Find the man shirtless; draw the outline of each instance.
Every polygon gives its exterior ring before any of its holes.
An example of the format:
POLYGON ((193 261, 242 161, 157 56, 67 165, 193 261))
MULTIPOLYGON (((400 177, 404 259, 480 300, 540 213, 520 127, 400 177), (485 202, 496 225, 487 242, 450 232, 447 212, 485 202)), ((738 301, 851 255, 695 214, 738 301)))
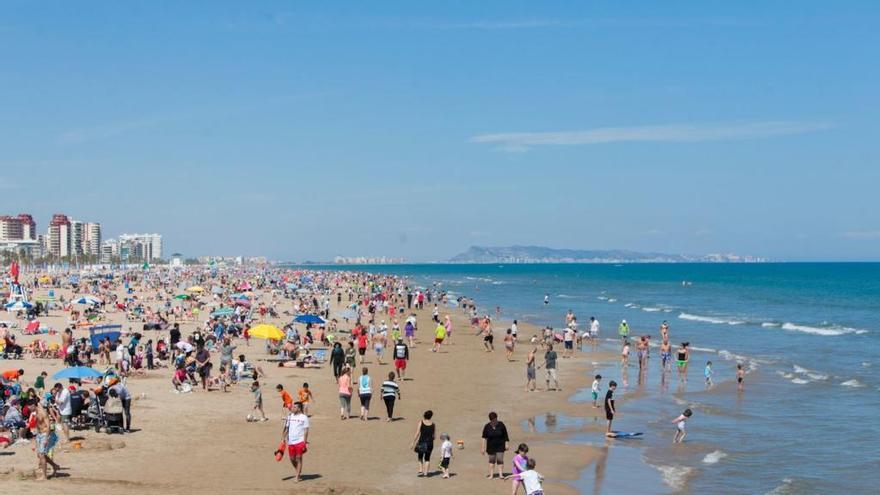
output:
POLYGON ((49 452, 57 440, 57 436, 52 425, 52 416, 48 409, 48 404, 44 398, 38 405, 37 412, 37 421, 36 450, 38 461, 38 469, 37 480, 45 480, 48 478, 47 471, 47 464, 51 465, 53 470, 52 475, 55 476, 61 467, 48 457, 49 452))

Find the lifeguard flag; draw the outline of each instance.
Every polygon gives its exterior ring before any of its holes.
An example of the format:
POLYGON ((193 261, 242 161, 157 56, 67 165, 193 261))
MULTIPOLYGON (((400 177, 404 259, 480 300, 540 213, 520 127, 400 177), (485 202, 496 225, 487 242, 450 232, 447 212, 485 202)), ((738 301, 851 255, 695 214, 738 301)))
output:
POLYGON ((18 263, 15 261, 13 261, 10 266, 9 270, 11 275, 13 278, 15 284, 18 284, 18 278, 20 273, 20 269, 18 263))

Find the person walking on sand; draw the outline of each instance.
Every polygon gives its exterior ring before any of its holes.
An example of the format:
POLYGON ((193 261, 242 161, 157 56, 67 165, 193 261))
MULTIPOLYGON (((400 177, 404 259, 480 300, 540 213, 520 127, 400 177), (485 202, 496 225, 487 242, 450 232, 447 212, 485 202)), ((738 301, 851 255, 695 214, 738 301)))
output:
POLYGON ((309 430, 309 418, 302 412, 302 403, 296 402, 292 406, 292 411, 285 421, 285 425, 282 434, 282 440, 287 446, 289 458, 296 474, 294 479, 295 483, 300 481, 303 464, 303 456, 307 450, 309 430))
MULTIPOLYGON (((251 392, 254 398, 254 402, 252 412, 259 412, 260 414, 259 421, 265 421, 268 419, 265 414, 263 408, 262 390, 261 390, 259 381, 256 380, 251 383, 251 392)), ((255 414, 251 416, 254 420, 258 420, 255 414)))
POLYGON ((513 474, 504 479, 512 479, 515 481, 521 481, 525 489, 526 495, 543 495, 542 482, 545 478, 535 470, 536 464, 535 458, 529 458, 526 465, 526 470, 518 474, 513 474))
POLYGON ((430 463, 430 457, 432 452, 435 435, 435 425, 432 420, 433 412, 429 410, 424 412, 423 417, 416 429, 413 439, 411 447, 417 455, 419 466, 418 477, 427 477, 430 463))
POLYGON ((402 339, 399 339, 395 345, 393 353, 395 368, 398 378, 398 379, 405 379, 405 373, 409 356, 409 348, 402 339))
POLYGON ((442 441, 441 448, 441 460, 440 467, 442 471, 442 478, 446 479, 450 478, 449 469, 452 458, 454 457, 453 446, 448 433, 444 433, 439 437, 442 441))
POLYGON ((446 328, 442 323, 438 323, 438 324, 435 330, 435 336, 434 343, 432 347, 432 352, 438 352, 446 336, 446 328))
POLYGON ((341 419, 344 420, 350 419, 352 387, 351 382, 351 368, 347 366, 343 368, 342 373, 338 379, 338 385, 341 419))
POLYGON ((445 315, 444 326, 446 329, 446 338, 445 342, 449 345, 453 344, 452 343, 453 329, 453 324, 449 314, 445 315))
POLYGON ((607 424, 606 429, 606 436, 613 436, 612 429, 611 431, 614 416, 616 412, 615 403, 613 396, 617 386, 616 382, 612 380, 609 383, 608 389, 605 396, 604 403, 604 407, 606 415, 607 424))
POLYGON ((484 426, 482 434, 482 446, 481 450, 483 454, 488 455, 488 473, 486 477, 490 479, 494 478, 496 469, 497 469, 499 478, 503 478, 503 469, 504 453, 507 449, 509 440, 507 429, 503 422, 498 421, 497 413, 493 412, 489 412, 489 422, 484 426))
POLYGON ((48 479, 47 465, 51 465, 53 470, 52 474, 53 478, 61 468, 53 459, 49 458, 49 453, 53 448, 57 440, 57 435, 51 420, 51 416, 49 410, 49 398, 52 395, 48 392, 45 397, 38 403, 36 415, 37 425, 37 432, 35 449, 38 461, 38 467, 37 480, 42 481, 48 479))
POLYGON ((335 342, 331 351, 330 362, 333 372, 333 380, 336 381, 340 375, 345 362, 345 353, 340 342, 335 342))
POLYGON ((527 380, 525 390, 528 392, 534 391, 536 387, 536 355, 538 347, 534 345, 527 355, 526 364, 527 380))
POLYGON ((387 380, 382 383, 381 390, 383 401, 386 407, 387 417, 386 421, 390 422, 394 419, 393 415, 395 403, 395 400, 402 400, 399 385, 394 381, 395 377, 395 372, 389 372, 387 380))
POLYGON ((506 357, 509 363, 512 360, 515 344, 515 340, 512 334, 512 330, 508 329, 504 338, 504 344, 506 352, 506 357))
POLYGON ((360 419, 367 422, 372 392, 371 380, 368 374, 368 368, 364 367, 362 370, 362 374, 358 380, 358 384, 359 398, 361 406, 360 411, 360 419))
POLYGON ((547 348, 544 358, 545 358, 544 367, 546 371, 546 389, 547 391, 551 390, 550 385, 551 380, 553 381, 554 385, 553 391, 561 391, 558 380, 557 367, 557 354, 553 349, 552 343, 547 348))
POLYGON ((692 410, 687 407, 684 412, 671 422, 676 425, 676 432, 673 439, 673 443, 682 443, 686 435, 686 422, 692 415, 692 410))

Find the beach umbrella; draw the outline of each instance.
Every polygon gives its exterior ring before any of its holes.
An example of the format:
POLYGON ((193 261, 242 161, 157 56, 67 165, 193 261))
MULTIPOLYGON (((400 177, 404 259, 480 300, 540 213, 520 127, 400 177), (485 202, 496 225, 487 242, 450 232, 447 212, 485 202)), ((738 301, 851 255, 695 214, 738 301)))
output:
POLYGON ((199 293, 204 292, 205 289, 203 287, 199 286, 192 286, 186 289, 188 292, 192 292, 199 293))
POLYGON ((182 300, 190 299, 190 296, 185 294, 179 294, 173 297, 175 298, 173 299, 182 300))
POLYGON ((229 307, 224 307, 219 309, 212 312, 210 316, 217 317, 228 316, 234 313, 233 309, 229 307))
POLYGON ((280 329, 273 325, 267 324, 260 324, 250 329, 249 334, 251 337, 264 339, 277 340, 281 340, 286 336, 280 329))
POLYGON ((241 293, 237 293, 230 296, 231 299, 240 300, 247 300, 250 298, 245 294, 241 293))
POLYGON ((52 380, 68 379, 78 379, 94 377, 102 377, 104 373, 89 367, 77 366, 63 369, 53 375, 52 380))
POLYGON ((14 301, 6 304, 4 308, 8 311, 19 311, 28 310, 33 308, 33 304, 21 300, 17 300, 19 301, 14 301))
POLYGON ((346 319, 353 319, 358 317, 358 312, 352 309, 345 309, 338 312, 336 316, 346 319))
POLYGON ((318 316, 309 314, 305 314, 303 315, 299 315, 295 317, 293 321, 295 322, 307 324, 324 324, 325 320, 318 316))
POLYGON ((93 305, 100 304, 101 300, 92 296, 80 296, 80 297, 71 301, 73 304, 84 305, 93 305))

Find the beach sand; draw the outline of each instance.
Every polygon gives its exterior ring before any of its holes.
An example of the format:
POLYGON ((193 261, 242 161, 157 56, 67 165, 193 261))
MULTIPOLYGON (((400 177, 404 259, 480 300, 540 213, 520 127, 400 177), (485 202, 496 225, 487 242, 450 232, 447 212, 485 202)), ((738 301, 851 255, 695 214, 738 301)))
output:
MULTIPOLYGON (((406 419, 386 423, 384 405, 374 397, 370 416, 383 419, 340 421, 336 386, 330 369, 279 368, 266 361, 263 341, 252 339, 249 347, 240 339, 235 354, 243 353, 269 375, 261 380, 268 422, 250 423, 245 420, 252 408, 252 397, 245 385, 235 386, 231 392, 172 393, 169 369, 154 370, 127 380, 134 399, 132 410, 134 434, 110 435, 89 430, 71 433, 81 439, 81 449, 62 443, 56 450, 56 459, 65 469, 61 477, 45 482, 33 481, 36 460, 31 445, 11 447, 0 455, 0 481, 6 493, 41 494, 48 489, 62 493, 230 493, 257 490, 261 493, 353 494, 436 493, 510 493, 510 481, 486 480, 486 458, 480 454, 480 435, 489 411, 496 411, 511 436, 511 449, 504 458, 507 473, 517 443, 528 443, 538 471, 547 476, 546 493, 578 493, 569 484, 600 454, 596 447, 560 443, 563 435, 528 432, 520 425, 529 419, 549 412, 587 419, 580 431, 594 432, 599 443, 605 423, 601 409, 568 401, 572 394, 591 383, 592 362, 609 363, 616 356, 592 351, 577 353, 573 359, 559 359, 561 392, 524 392, 526 343, 518 345, 514 362, 507 362, 501 340, 502 328, 496 323, 496 352, 486 353, 462 312, 456 308, 444 309, 454 320, 454 345, 444 345, 440 353, 430 352, 434 325, 427 309, 418 313, 420 343, 412 351, 406 381, 401 382, 402 400, 397 403, 395 415, 406 419), (304 459, 303 481, 294 484, 290 461, 275 462, 273 454, 282 437, 282 410, 274 385, 280 383, 293 394, 304 381, 309 383, 316 399, 312 409, 309 450, 304 459), (453 442, 464 440, 465 449, 455 450, 450 479, 417 477, 416 457, 410 446, 420 417, 427 408, 433 410, 438 433, 449 432, 453 442)), ((62 367, 60 360, 29 359, 0 361, 0 369, 23 368, 28 384, 44 369, 50 376, 62 367)), ((375 363, 375 354, 369 351, 367 367, 376 385, 393 369, 388 351, 383 367, 375 363)), ((67 313, 56 312, 40 321, 60 331, 65 327, 67 313)), ((141 324, 126 322, 124 313, 108 313, 108 321, 138 330, 141 324)), ((520 342, 539 332, 534 326, 520 324, 520 342)), ((167 337, 167 332, 147 331, 143 339, 167 337)), ((439 441, 431 460, 433 469, 439 462, 439 441)), ((193 331, 195 322, 182 324, 184 335, 193 331)), ((351 409, 356 417, 360 402, 353 396, 351 409)), ((278 310, 290 310, 290 300, 284 300, 278 310)), ((543 370, 538 370, 538 387, 543 388, 543 370)), ((290 320, 268 319, 279 327, 290 320)), ((60 342, 60 335, 48 336, 49 342, 60 342)), ((19 337, 21 343, 29 342, 31 337, 19 337)), ((78 329, 76 337, 87 334, 78 329)))

